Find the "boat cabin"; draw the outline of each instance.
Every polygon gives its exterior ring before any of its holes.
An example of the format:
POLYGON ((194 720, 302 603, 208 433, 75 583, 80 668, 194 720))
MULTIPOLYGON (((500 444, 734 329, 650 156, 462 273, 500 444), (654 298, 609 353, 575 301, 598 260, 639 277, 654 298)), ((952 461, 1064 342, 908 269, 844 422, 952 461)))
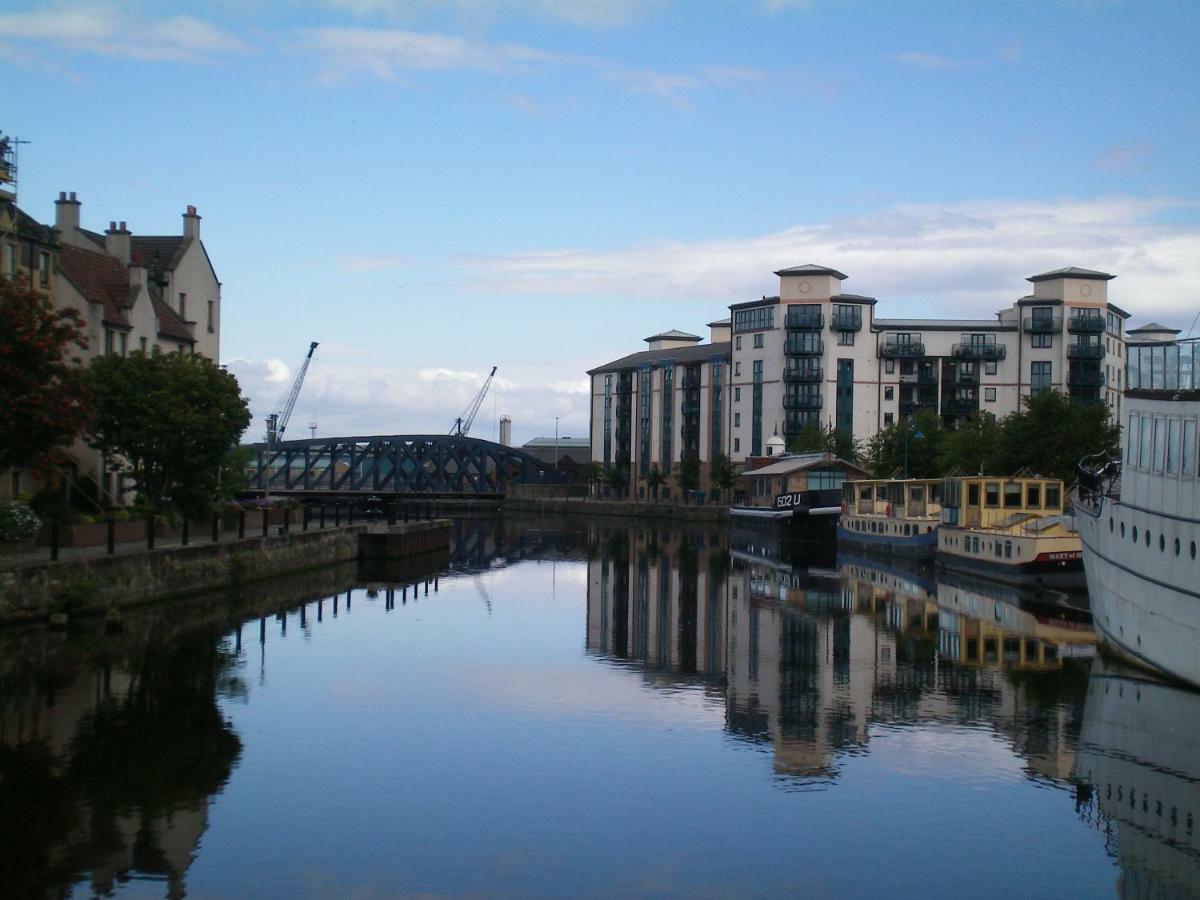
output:
POLYGON ((837 505, 840 501, 842 487, 847 480, 869 474, 866 469, 828 453, 784 455, 759 468, 747 470, 743 475, 746 486, 745 497, 747 506, 775 509, 783 507, 788 499, 793 505, 803 500, 803 505, 837 505))
POLYGON ((876 516, 895 518, 930 518, 936 520, 940 517, 941 504, 940 500, 942 484, 941 479, 882 479, 847 481, 843 487, 843 509, 845 515, 876 516))
POLYGON ((1062 480, 1036 477, 1020 477, 970 476, 943 479, 941 490, 941 521, 943 525, 962 528, 1007 531, 1018 530, 1038 520, 1062 515, 1064 511, 1064 489, 1062 480))

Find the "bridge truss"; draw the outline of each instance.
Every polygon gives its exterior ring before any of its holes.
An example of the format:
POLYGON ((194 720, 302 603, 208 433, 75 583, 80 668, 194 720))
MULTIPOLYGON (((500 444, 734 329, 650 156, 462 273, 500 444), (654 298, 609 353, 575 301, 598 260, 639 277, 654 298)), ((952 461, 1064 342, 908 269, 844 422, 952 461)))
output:
POLYGON ((511 484, 557 484, 564 480, 543 462, 520 450, 481 439, 457 435, 393 435, 296 440, 251 446, 254 454, 248 488, 251 492, 412 493, 428 495, 502 495, 511 484))

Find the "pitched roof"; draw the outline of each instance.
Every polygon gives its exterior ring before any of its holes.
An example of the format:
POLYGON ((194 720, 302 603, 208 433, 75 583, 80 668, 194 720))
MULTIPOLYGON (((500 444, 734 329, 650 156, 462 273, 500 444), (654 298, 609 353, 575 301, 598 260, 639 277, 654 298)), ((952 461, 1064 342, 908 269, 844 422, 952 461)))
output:
POLYGON ((0 208, 8 211, 16 227, 19 237, 45 244, 52 244, 56 243, 53 233, 49 227, 39 222, 11 201, 7 200, 0 200, 0 208))
POLYGON ((675 329, 671 330, 647 337, 643 340, 650 342, 657 340, 682 340, 698 342, 702 339, 698 336, 675 329))
POLYGON ((551 437, 538 437, 524 443, 523 448, 552 448, 557 446, 559 450, 585 448, 590 446, 590 440, 586 438, 562 437, 557 438, 551 437))
POLYGON ((875 318, 871 324, 875 330, 896 330, 900 329, 916 331, 927 330, 1016 330, 1016 322, 1007 323, 997 319, 887 319, 875 318))
POLYGON ((847 301, 852 302, 876 304, 876 298, 863 295, 859 295, 851 293, 841 293, 836 295, 831 296, 830 300, 834 302, 847 301))
POLYGON ((119 260, 106 254, 87 250, 64 244, 59 253, 59 270, 75 287, 88 302, 100 305, 104 309, 103 320, 107 323, 126 328, 131 327, 126 312, 130 302, 130 283, 127 269, 119 260))
POLYGON ((811 275, 830 275, 842 280, 849 277, 838 270, 814 264, 805 264, 798 266, 777 270, 774 274, 778 276, 811 275))
POLYGON ((194 344, 195 340, 185 322, 163 298, 160 290, 157 285, 151 283, 149 293, 158 320, 159 336, 173 341, 194 344))
POLYGON ((130 256, 132 264, 144 266, 154 271, 173 271, 187 249, 191 241, 181 236, 133 236, 131 240, 130 256))
POLYGON ((1038 274, 1027 278, 1031 282, 1038 282, 1062 278, 1069 278, 1095 280, 1114 280, 1114 275, 1094 270, 1085 269, 1071 266, 1038 274))
POLYGON ((729 327, 731 324, 731 317, 724 317, 726 318, 717 320, 707 323, 707 327, 729 327))
POLYGON ((664 349, 643 351, 631 354, 609 363, 588 370, 589 375, 602 372, 637 369, 644 366, 649 366, 668 361, 683 364, 703 362, 711 360, 730 360, 731 342, 722 342, 664 349))
POLYGON ((777 461, 761 467, 747 470, 744 474, 749 477, 782 475, 809 468, 822 464, 837 463, 867 474, 867 470, 855 464, 828 453, 811 453, 807 454, 792 454, 781 457, 777 461))
POLYGON ((1152 322, 1134 329, 1127 330, 1125 334, 1156 333, 1168 333, 1177 334, 1181 333, 1181 329, 1176 329, 1167 327, 1156 322, 1152 322))

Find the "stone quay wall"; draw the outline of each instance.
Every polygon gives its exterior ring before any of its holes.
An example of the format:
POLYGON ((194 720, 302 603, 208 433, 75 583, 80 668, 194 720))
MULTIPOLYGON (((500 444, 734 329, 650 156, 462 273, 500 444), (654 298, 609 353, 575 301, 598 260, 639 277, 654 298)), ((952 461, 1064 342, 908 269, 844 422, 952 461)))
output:
POLYGON ((692 506, 663 502, 642 502, 622 500, 612 500, 520 497, 509 495, 502 504, 503 511, 550 515, 609 516, 627 518, 641 518, 672 521, 683 523, 717 523, 729 521, 729 510, 727 506, 711 505, 692 506))

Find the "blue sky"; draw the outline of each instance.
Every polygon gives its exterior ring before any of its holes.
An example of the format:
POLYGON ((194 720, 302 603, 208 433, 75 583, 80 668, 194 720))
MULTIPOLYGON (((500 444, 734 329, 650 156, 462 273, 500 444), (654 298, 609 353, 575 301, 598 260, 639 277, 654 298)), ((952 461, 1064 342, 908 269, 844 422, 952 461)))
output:
MULTIPOLYGON (((501 370, 475 431, 490 438, 496 415, 511 414, 517 441, 544 434, 587 434, 585 369, 639 348, 642 337, 673 326, 698 333, 732 303, 777 290, 773 269, 811 261, 848 272, 847 290, 879 297, 879 315, 989 315, 1026 292, 1025 276, 1070 263, 1115 272, 1110 297, 1142 322, 1157 319, 1187 330, 1200 307, 1200 194, 1196 148, 1200 143, 1200 4, 1077 0, 1035 3, 874 3, 863 0, 576 0, 213 0, 207 3, 8 3, 0 11, 0 130, 22 137, 20 205, 49 221, 58 190, 77 190, 87 227, 123 218, 135 233, 173 233, 187 203, 200 208, 205 243, 223 282, 222 358, 237 372, 259 416, 276 405, 310 340, 319 340, 319 434, 445 431, 494 364, 501 370)), ((311 418, 311 388, 293 420, 293 432, 311 418)))

